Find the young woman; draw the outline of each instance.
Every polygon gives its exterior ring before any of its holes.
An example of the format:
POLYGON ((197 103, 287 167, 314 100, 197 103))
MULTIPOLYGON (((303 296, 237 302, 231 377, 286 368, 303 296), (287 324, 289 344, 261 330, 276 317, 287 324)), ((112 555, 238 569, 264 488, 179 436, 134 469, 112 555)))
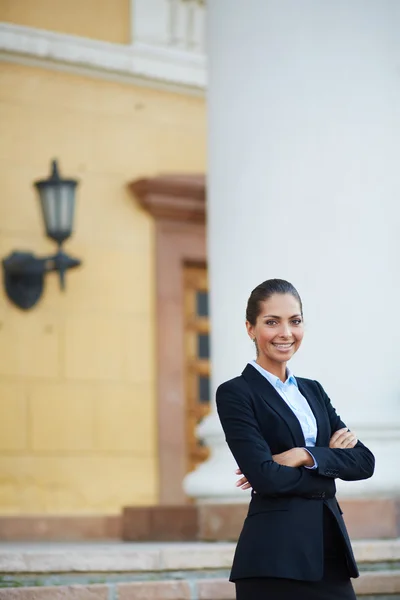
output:
POLYGON ((340 508, 335 498, 335 478, 350 481, 372 477, 375 462, 372 454, 341 421, 321 385, 316 381, 295 377, 287 367, 287 363, 300 346, 304 335, 302 302, 296 289, 287 281, 274 279, 266 281, 253 290, 248 301, 246 316, 247 331, 256 346, 257 358, 246 366, 241 376, 224 383, 217 389, 217 408, 227 441, 239 468, 237 473, 243 477, 237 482, 243 489, 252 488, 249 510, 237 546, 230 579, 235 582, 237 600, 355 600, 350 577, 358 577, 358 571, 340 508))

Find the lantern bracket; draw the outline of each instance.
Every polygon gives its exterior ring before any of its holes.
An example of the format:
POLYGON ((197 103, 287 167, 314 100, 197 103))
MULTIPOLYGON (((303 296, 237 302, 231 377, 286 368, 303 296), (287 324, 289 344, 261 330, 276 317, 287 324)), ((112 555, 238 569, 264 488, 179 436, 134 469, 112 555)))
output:
POLYGON ((13 252, 3 260, 3 270, 5 290, 10 300, 18 307, 25 310, 32 308, 39 300, 43 292, 45 275, 50 272, 54 271, 58 272, 60 280, 60 289, 65 290, 65 274, 68 269, 76 267, 82 264, 80 260, 70 257, 60 249, 56 254, 39 258, 28 252, 21 252, 17 251, 13 252))

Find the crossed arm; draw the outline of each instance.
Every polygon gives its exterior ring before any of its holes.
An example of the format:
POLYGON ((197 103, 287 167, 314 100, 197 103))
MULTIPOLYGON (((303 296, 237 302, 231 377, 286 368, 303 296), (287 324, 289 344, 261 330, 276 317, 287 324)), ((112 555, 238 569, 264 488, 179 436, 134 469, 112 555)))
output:
MULTIPOLYGON (((315 447, 309 447, 308 451, 302 448, 294 448, 279 454, 272 455, 273 460, 279 464, 291 467, 300 467, 302 466, 314 468, 314 453, 315 447)), ((330 439, 329 448, 347 449, 354 448, 358 442, 357 438, 354 433, 350 431, 347 427, 343 427, 335 432, 330 439)), ((252 487, 244 475, 237 482, 236 486, 246 490, 252 487)), ((240 469, 238 469, 234 472, 238 475, 243 475, 240 469)))
POLYGON ((244 489, 251 487, 258 493, 268 495, 291 495, 306 496, 322 494, 334 495, 335 488, 334 481, 336 477, 347 480, 365 479, 372 476, 374 469, 374 456, 346 427, 332 406, 328 397, 318 383, 319 389, 326 406, 333 433, 328 448, 314 447, 308 449, 294 448, 281 454, 273 455, 260 430, 248 395, 229 382, 217 389, 217 407, 222 426, 225 432, 226 440, 239 467, 239 473, 244 475, 236 484, 244 489), (316 469, 304 469, 303 466, 313 466, 313 455, 318 465, 316 469))

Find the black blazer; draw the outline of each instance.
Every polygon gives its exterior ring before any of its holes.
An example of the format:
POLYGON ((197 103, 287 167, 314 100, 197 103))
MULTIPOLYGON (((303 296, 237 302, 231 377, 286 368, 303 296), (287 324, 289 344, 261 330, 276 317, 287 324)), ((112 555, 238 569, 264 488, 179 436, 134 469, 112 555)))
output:
POLYGON ((297 447, 305 447, 305 441, 299 421, 271 384, 252 365, 247 365, 241 376, 224 383, 218 388, 216 398, 218 412, 227 441, 235 460, 253 488, 249 509, 237 546, 230 579, 254 577, 278 577, 312 581, 322 579, 323 573, 323 505, 327 505, 338 523, 345 543, 350 576, 357 577, 358 571, 340 508, 335 498, 335 478, 351 481, 372 477, 375 462, 373 454, 360 442, 352 449, 329 449, 330 436, 337 430, 345 426, 337 414, 324 390, 318 382, 302 378, 296 378, 301 393, 307 399, 316 419, 318 430, 316 446, 309 449, 318 463, 318 469, 283 467, 272 460, 272 455, 297 447))

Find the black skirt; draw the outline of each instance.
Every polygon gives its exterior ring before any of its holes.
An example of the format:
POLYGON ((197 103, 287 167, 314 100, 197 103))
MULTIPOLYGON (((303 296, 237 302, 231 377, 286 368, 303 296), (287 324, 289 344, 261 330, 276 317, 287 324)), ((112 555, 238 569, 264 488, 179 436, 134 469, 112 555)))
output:
POLYGON ((243 600, 357 600, 350 579, 347 564, 345 546, 335 519, 328 508, 324 505, 324 571, 323 578, 319 581, 302 581, 290 579, 269 577, 261 578, 252 578, 236 580, 236 600, 243 600))

